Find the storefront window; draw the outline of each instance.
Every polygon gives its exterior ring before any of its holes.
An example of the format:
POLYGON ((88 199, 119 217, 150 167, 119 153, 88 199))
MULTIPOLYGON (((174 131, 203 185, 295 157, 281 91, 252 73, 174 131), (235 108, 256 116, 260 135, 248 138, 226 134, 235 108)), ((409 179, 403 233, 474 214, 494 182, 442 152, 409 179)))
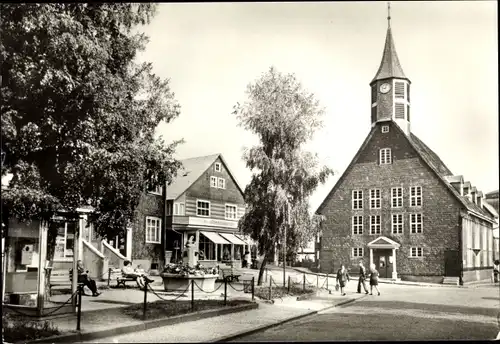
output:
POLYGON ((199 259, 202 260, 215 260, 215 244, 202 234, 200 233, 199 255, 199 259))
POLYGON ((57 233, 55 247, 54 259, 58 259, 73 258, 73 248, 75 236, 76 222, 73 221, 69 222, 58 221, 50 222, 50 226, 57 228, 57 233))

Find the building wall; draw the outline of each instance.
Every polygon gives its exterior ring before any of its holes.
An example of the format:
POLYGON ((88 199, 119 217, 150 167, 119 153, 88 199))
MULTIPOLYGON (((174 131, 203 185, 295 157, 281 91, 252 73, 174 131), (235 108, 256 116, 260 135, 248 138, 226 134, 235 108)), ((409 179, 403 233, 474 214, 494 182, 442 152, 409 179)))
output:
MULTIPOLYGON (((149 193, 145 193, 141 197, 139 204, 136 210, 136 216, 133 223, 132 240, 132 260, 141 260, 144 269, 148 271, 149 267, 145 264, 160 263, 163 256, 162 252, 163 248, 163 244, 156 244, 146 243, 146 234, 145 229, 147 216, 155 216, 163 220, 163 196, 149 193)), ((164 233, 162 229, 160 233, 164 233)))
POLYGON ((366 245, 380 236, 385 236, 401 244, 400 250, 396 250, 396 266, 399 277, 424 276, 442 276, 444 272, 444 253, 446 249, 459 250, 460 217, 460 205, 451 193, 418 156, 407 140, 403 133, 395 129, 393 123, 378 123, 372 137, 352 167, 346 174, 334 193, 328 197, 320 213, 327 217, 322 226, 322 234, 320 258, 322 272, 332 272, 343 263, 354 271, 360 258, 352 258, 352 247, 363 247, 364 261, 369 262, 369 250, 366 245), (409 207, 409 186, 422 186, 422 207, 409 207), (423 213, 423 234, 410 234, 410 213, 423 213), (391 204, 391 187, 403 187, 403 208, 392 209, 391 204), (381 189, 381 209, 371 210, 369 206, 369 191, 372 187, 381 189), (404 221, 403 234, 392 234, 391 219, 395 213, 402 213, 404 221), (381 215, 381 235, 370 235, 369 215, 381 215), (363 190, 364 208, 360 211, 352 209, 352 190, 363 190), (363 235, 352 235, 351 219, 353 215, 363 215, 363 235), (379 165, 379 148, 391 148, 393 163, 389 165, 379 165), (411 246, 422 247, 424 256, 420 258, 409 258, 411 246), (381 133, 381 125, 389 125, 390 129, 389 133, 381 133))

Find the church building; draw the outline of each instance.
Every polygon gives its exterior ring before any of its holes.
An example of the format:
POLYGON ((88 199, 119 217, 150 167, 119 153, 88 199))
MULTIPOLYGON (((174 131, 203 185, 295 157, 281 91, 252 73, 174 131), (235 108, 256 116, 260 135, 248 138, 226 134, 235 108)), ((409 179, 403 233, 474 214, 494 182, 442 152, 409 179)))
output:
POLYGON ((374 263, 382 278, 455 284, 490 278, 493 264, 493 233, 494 219, 489 211, 485 211, 483 194, 460 175, 454 175, 437 155, 411 131, 411 119, 419 119, 411 111, 410 80, 404 73, 397 56, 388 16, 388 26, 381 64, 371 83, 371 129, 358 151, 336 184, 316 211, 326 218, 322 224, 319 259, 322 272, 333 273, 343 264, 354 272, 360 259, 364 260, 366 266, 374 263))

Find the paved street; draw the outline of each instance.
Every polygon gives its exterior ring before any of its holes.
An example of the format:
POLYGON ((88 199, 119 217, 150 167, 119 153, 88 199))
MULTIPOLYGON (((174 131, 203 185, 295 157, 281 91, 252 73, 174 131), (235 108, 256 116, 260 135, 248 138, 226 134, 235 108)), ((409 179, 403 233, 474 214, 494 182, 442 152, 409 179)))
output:
MULTIPOLYGON (((258 333, 240 338, 234 341, 300 341, 335 340, 438 340, 455 339, 486 340, 496 338, 500 328, 497 322, 497 316, 500 311, 500 289, 492 287, 484 287, 472 289, 459 289, 440 287, 421 287, 394 285, 380 285, 382 296, 366 296, 352 304, 332 309, 258 333)), ((349 286, 351 293, 356 288, 352 281, 349 286)))

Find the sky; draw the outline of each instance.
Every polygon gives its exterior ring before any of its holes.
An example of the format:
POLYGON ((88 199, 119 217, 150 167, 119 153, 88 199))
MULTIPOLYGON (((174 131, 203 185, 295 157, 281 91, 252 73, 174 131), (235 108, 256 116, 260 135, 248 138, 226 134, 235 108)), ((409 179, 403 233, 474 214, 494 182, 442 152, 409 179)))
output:
MULTIPOLYGON (((158 12, 150 24, 142 29, 150 39, 145 51, 139 55, 138 60, 152 62, 154 72, 162 78, 169 78, 176 98, 181 106, 181 115, 170 123, 158 125, 157 132, 170 142, 182 138, 186 141, 177 148, 176 158, 181 159, 218 153, 222 154, 235 178, 243 189, 252 176, 242 159, 243 150, 256 144, 257 138, 239 126, 232 109, 235 104, 246 100, 246 87, 274 65, 281 73, 293 73, 308 91, 313 93, 325 110, 323 128, 317 132, 305 149, 318 154, 320 162, 337 172, 315 191, 310 200, 311 211, 315 211, 348 166, 370 130, 370 82, 375 75, 381 60, 387 28, 387 2, 245 3, 162 3, 158 5, 158 12)), ((496 1, 398 2, 391 3, 391 27, 398 56, 404 72, 411 81, 411 131, 436 152, 455 175, 461 175, 484 193, 498 189, 499 180, 498 143, 498 52, 496 1)))

